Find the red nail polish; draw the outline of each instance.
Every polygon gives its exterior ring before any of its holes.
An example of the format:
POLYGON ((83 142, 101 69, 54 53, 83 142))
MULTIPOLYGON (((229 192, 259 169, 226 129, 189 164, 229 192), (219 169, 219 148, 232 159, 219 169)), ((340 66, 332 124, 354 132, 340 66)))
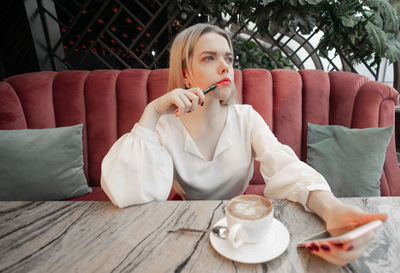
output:
POLYGON ((325 244, 322 244, 320 245, 321 249, 325 250, 323 251, 328 251, 329 252, 330 251, 330 247, 329 246, 325 244))
POLYGON ((316 243, 312 243, 311 246, 314 250, 319 251, 319 247, 318 246, 316 243))
POLYGON ((336 247, 341 248, 343 248, 343 243, 334 243, 333 245, 336 247))
POLYGON ((306 248, 311 251, 315 250, 312 248, 314 247, 309 246, 306 247, 306 248))
POLYGON ((205 101, 201 102, 201 106, 204 106, 204 102, 205 101))
POLYGON ((350 251, 354 249, 354 247, 355 246, 351 245, 347 248, 347 251, 350 251))

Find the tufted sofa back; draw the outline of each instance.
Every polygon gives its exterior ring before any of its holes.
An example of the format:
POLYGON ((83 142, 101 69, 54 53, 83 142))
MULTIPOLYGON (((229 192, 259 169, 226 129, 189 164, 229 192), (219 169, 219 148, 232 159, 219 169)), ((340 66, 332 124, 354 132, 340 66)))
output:
MULTIPOLYGON (((73 125, 80 123, 84 124, 83 140, 84 146, 85 172, 90 186, 98 186, 100 182, 100 167, 103 158, 113 143, 122 135, 130 131, 134 124, 140 117, 147 103, 166 92, 168 69, 149 70, 141 69, 121 70, 70 71, 54 72, 36 72, 13 76, 0 83, 0 129, 50 128, 73 125)), ((390 87, 354 73, 340 72, 327 73, 319 70, 303 70, 298 72, 293 70, 246 69, 242 71, 235 69, 235 80, 238 103, 251 104, 255 110, 259 112, 281 142, 290 146, 302 160, 306 160, 306 142, 307 122, 340 125, 357 128, 394 126, 394 108, 398 101, 398 92, 390 87)), ((384 171, 381 180, 382 195, 400 195, 400 171, 396 159, 394 138, 393 136, 386 154, 384 171)), ((257 162, 252 184, 263 184, 257 162)))

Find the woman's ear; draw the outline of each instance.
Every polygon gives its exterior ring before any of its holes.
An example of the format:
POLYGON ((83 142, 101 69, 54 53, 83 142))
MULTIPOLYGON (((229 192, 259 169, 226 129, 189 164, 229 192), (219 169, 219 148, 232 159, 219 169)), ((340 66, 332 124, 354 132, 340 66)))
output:
POLYGON ((185 88, 188 89, 190 88, 189 80, 189 76, 187 71, 185 68, 183 71, 183 77, 185 88))
POLYGON ((188 69, 183 69, 183 79, 187 81, 189 78, 189 74, 187 70, 188 69))

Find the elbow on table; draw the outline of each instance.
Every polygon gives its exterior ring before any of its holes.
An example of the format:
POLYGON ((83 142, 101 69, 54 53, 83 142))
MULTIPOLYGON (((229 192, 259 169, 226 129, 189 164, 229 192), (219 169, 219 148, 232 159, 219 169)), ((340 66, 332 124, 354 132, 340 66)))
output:
POLYGON ((124 202, 121 202, 121 198, 115 198, 115 197, 110 190, 107 184, 104 179, 103 175, 102 173, 100 181, 100 185, 105 194, 106 194, 111 201, 114 205, 120 208, 123 208, 127 206, 122 203, 124 202))
POLYGON ((101 174, 100 186, 108 197, 114 205, 120 208, 124 208, 129 206, 143 204, 153 201, 167 201, 171 187, 168 183, 161 183, 161 185, 150 187, 150 185, 146 186, 142 184, 129 185, 133 187, 127 188, 128 185, 111 185, 109 180, 108 182, 101 174))

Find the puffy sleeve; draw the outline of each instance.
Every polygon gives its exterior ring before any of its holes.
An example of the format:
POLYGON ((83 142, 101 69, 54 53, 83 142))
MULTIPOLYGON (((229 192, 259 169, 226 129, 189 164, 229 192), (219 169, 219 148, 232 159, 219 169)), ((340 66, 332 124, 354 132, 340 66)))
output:
POLYGON ((298 202, 303 205, 305 209, 309 211, 306 205, 309 192, 315 190, 323 190, 330 191, 330 188, 324 177, 311 167, 305 163, 301 161, 290 147, 280 143, 271 131, 269 127, 258 113, 252 109, 249 119, 251 126, 251 141, 256 157, 254 158, 260 162, 260 171, 266 184, 264 195, 268 198, 283 198, 294 202, 298 202))
POLYGON ((173 176, 173 164, 170 156, 166 149, 162 146, 157 133, 136 123, 131 132, 124 135, 117 140, 103 159, 101 167, 101 187, 113 203, 115 205, 121 208, 131 205, 145 203, 155 200, 159 201, 167 199, 172 186, 173 176))

